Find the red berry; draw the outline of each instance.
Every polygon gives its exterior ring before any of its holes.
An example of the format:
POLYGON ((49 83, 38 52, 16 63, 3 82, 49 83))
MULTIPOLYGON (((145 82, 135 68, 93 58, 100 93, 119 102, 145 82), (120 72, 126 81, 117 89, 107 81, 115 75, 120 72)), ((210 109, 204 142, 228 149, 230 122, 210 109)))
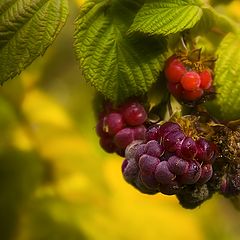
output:
POLYGON ((121 130, 114 136, 114 142, 117 147, 121 149, 125 149, 134 139, 134 130, 130 128, 125 128, 121 130))
POLYGON ((183 91, 182 99, 183 98, 185 100, 189 101, 193 101, 197 100, 201 98, 204 92, 203 91, 201 88, 197 88, 199 89, 195 89, 194 91, 183 91))
POLYGON ((107 133, 112 136, 113 136, 124 127, 124 123, 122 117, 122 115, 118 113, 113 113, 115 112, 108 114, 107 116, 103 118, 103 131, 107 133))
POLYGON ((165 69, 165 75, 168 81, 171 82, 175 83, 180 82, 181 77, 185 74, 186 70, 186 69, 179 59, 178 60, 175 56, 171 56, 167 61, 165 69))
POLYGON ((103 123, 103 118, 99 120, 96 126, 96 132, 99 137, 105 137, 109 136, 108 133, 107 134, 104 130, 103 123))
POLYGON ((200 77, 198 73, 193 71, 188 71, 190 72, 186 72, 182 77, 180 81, 183 88, 188 91, 192 91, 198 89, 200 85, 201 81, 200 77))
POLYGON ((131 126, 135 126, 143 124, 145 122, 147 118, 147 114, 144 108, 140 103, 136 102, 131 102, 123 106, 121 111, 124 119, 128 125, 129 124, 131 126))
POLYGON ((180 83, 176 83, 168 82, 167 85, 169 91, 175 98, 180 99, 182 98, 183 88, 180 83))
POLYGON ((203 184, 209 181, 212 176, 213 172, 212 164, 208 164, 210 163, 206 164, 203 164, 201 167, 201 173, 200 177, 198 181, 198 184, 203 184))
POLYGON ((138 126, 133 128, 134 135, 134 139, 138 140, 142 140, 145 139, 146 131, 146 129, 144 125, 140 125, 138 126))
POLYGON ((201 79, 200 88, 205 89, 203 90, 209 89, 212 85, 212 81, 213 81, 211 72, 209 72, 211 71, 207 69, 205 70, 204 71, 199 73, 200 79, 201 79))
POLYGON ((110 137, 101 137, 99 141, 100 145, 105 151, 109 153, 113 153, 115 150, 115 144, 113 143, 113 139, 110 137))

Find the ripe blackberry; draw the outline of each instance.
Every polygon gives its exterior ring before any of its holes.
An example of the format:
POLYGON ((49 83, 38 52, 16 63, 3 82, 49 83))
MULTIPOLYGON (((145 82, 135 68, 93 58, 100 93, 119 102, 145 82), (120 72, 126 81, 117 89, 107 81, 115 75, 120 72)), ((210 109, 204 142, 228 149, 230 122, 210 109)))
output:
POLYGON ((177 155, 174 155, 170 157, 167 162, 168 162, 168 167, 170 171, 176 175, 181 175, 185 174, 188 170, 189 165, 188 161, 185 160, 176 156, 177 155))
POLYGON ((189 161, 188 167, 186 172, 180 176, 179 177, 178 181, 182 184, 195 184, 199 179, 201 175, 201 166, 199 162, 195 161, 189 161))
POLYGON ((195 158, 198 149, 197 148, 196 142, 190 137, 186 137, 182 143, 180 150, 180 156, 181 156, 185 159, 190 159, 190 160, 195 158))
POLYGON ((207 162, 211 162, 214 156, 215 150, 214 152, 215 148, 214 145, 213 145, 206 140, 202 138, 199 138, 196 142, 197 148, 197 152, 196 157, 198 160, 199 161, 207 162))
POLYGON ((189 186, 203 185, 209 182, 213 174, 212 161, 214 151, 212 147, 209 152, 210 147, 202 147, 202 145, 207 146, 211 146, 211 144, 202 137, 195 141, 184 133, 180 125, 174 122, 167 122, 161 125, 156 125, 150 126, 146 133, 147 138, 142 141, 134 141, 126 147, 125 155, 126 159, 124 160, 122 170, 124 178, 131 184, 142 192, 142 186, 144 186, 144 192, 150 191, 152 193, 160 192, 168 195, 181 194, 182 191, 189 186), (126 162, 129 162, 129 168, 125 168, 126 162), (207 150, 206 154, 201 150, 207 150), (128 176, 131 172, 131 178, 128 176))
POLYGON ((211 179, 213 172, 212 164, 208 163, 206 164, 202 164, 201 169, 201 173, 200 177, 198 181, 198 184, 202 184, 206 183, 211 179))

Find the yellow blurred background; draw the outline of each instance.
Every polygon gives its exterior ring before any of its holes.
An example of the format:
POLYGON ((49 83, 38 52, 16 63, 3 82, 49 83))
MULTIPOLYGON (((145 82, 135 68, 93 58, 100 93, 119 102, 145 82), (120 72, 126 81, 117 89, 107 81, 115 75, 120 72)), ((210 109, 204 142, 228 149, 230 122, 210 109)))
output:
MULTIPOLYGON (((38 59, 19 76, 7 82, 0 89, 0 180, 0 240, 80 240, 84 239, 103 240, 166 240, 203 240, 207 239, 230 240, 240 239, 240 213, 236 211, 229 201, 217 195, 195 210, 187 210, 182 208, 174 196, 166 196, 159 194, 153 196, 141 194, 123 180, 121 173, 121 166, 122 158, 103 152, 98 144, 98 139, 95 133, 95 121, 92 106, 94 91, 82 78, 74 54, 72 46, 73 42, 74 20, 78 13, 80 4, 84 1, 70 1, 71 12, 66 25, 53 45, 48 50, 43 58, 38 59)), ((234 7, 226 9, 240 19, 234 7)))

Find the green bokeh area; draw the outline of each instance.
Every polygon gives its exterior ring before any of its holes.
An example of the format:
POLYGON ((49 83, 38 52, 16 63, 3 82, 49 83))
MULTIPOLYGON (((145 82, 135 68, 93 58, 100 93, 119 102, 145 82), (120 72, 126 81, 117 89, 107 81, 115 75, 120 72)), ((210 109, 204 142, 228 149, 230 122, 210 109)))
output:
POLYGON ((99 146, 97 137, 95 133, 95 121, 92 104, 94 91, 83 79, 73 52, 73 22, 79 11, 78 5, 70 1, 71 14, 65 27, 57 39, 42 58, 38 59, 18 77, 5 83, 0 89, 0 230, 0 240, 130 240, 134 239, 143 240, 153 239, 182 240, 188 239, 195 240, 238 240, 240 235, 240 213, 235 209, 230 201, 217 195, 195 210, 187 210, 182 208, 174 196, 166 196, 159 194, 152 196, 145 195, 140 193, 124 181, 121 174, 121 166, 122 158, 103 152, 99 146))

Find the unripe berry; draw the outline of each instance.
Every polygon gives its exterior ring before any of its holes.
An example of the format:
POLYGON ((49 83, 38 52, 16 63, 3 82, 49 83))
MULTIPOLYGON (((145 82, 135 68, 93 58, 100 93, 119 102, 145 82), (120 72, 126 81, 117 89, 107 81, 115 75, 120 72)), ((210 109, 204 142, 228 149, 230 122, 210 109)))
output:
POLYGON ((168 82, 167 85, 167 87, 169 91, 176 99, 180 99, 182 98, 184 89, 183 88, 181 84, 180 83, 176 83, 168 82))
POLYGON ((183 91, 182 99, 186 100, 187 101, 194 101, 198 100, 203 96, 204 92, 201 88, 198 88, 192 91, 186 91, 188 90, 183 91))
POLYGON ((185 67, 184 66, 179 59, 178 59, 174 56, 173 56, 169 58, 166 64, 165 71, 165 75, 168 81, 171 82, 175 83, 179 82, 181 78, 186 71, 185 67))
POLYGON ((198 89, 200 85, 201 81, 200 77, 198 73, 193 71, 188 71, 190 72, 186 72, 182 77, 181 80, 181 84, 184 89, 188 91, 192 91, 198 89))
POLYGON ((209 69, 205 69, 205 70, 199 73, 200 79, 201 79, 200 88, 204 89, 205 90, 209 89, 212 85, 212 80, 213 82, 211 71, 209 69))

